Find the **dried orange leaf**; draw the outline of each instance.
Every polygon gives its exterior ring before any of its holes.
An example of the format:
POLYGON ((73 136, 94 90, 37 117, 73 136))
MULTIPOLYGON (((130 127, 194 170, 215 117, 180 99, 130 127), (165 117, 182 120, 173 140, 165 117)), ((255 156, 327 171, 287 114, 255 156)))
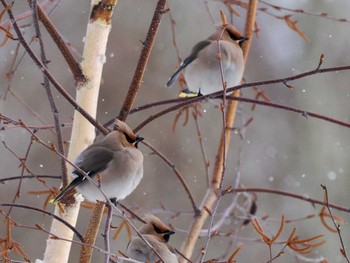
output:
POLYGON ((291 28, 291 29, 299 34, 304 40, 304 41, 308 42, 310 41, 306 34, 295 25, 299 22, 297 20, 293 21, 291 18, 291 15, 287 15, 283 17, 285 22, 286 22, 287 26, 291 28))

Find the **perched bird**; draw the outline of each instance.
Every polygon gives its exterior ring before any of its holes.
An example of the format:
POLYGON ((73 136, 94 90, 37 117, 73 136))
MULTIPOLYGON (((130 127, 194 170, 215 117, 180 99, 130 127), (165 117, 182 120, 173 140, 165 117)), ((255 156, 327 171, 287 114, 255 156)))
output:
POLYGON ((104 137, 102 141, 93 143, 79 154, 74 163, 91 178, 96 182, 97 186, 90 182, 85 178, 84 174, 77 170, 73 170, 73 181, 64 189, 63 189, 55 199, 50 202, 56 203, 68 192, 74 188, 88 200, 92 202, 96 202, 96 200, 105 201, 106 199, 102 192, 103 191, 110 200, 114 202, 124 199, 127 196, 138 186, 143 176, 143 155, 137 147, 139 142, 144 138, 135 135, 128 125, 120 120, 116 120, 116 129, 104 137))
POLYGON ((167 82, 166 86, 169 87, 177 80, 182 70, 184 70, 184 74, 188 89, 179 94, 180 97, 186 97, 185 93, 190 96, 202 94, 204 95, 221 90, 223 90, 223 85, 220 68, 220 62, 218 58, 219 51, 218 40, 219 38, 221 56, 222 70, 224 80, 227 84, 227 88, 238 85, 242 78, 244 70, 244 62, 242 49, 242 45, 248 38, 242 36, 234 26, 229 24, 225 26, 217 26, 215 32, 205 40, 201 41, 194 46, 191 53, 182 63, 178 69, 167 82))
MULTIPOLYGON (((153 215, 147 215, 145 218, 146 224, 139 229, 139 231, 142 235, 148 242, 157 252, 166 263, 177 263, 178 261, 175 251, 168 243, 170 236, 176 232, 171 230, 157 217, 153 215)), ((139 261, 153 263, 161 261, 156 254, 139 236, 133 236, 130 241, 127 247, 126 254, 129 258, 139 261)), ((126 263, 128 261, 121 261, 126 263)))

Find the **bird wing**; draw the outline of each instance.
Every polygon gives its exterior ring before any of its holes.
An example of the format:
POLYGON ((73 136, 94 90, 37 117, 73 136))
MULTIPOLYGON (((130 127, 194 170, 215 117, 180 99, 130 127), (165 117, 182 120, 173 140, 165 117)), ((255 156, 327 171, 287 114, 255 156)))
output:
MULTIPOLYGON (((79 168, 91 177, 107 168, 109 163, 113 160, 114 153, 115 152, 110 149, 105 147, 99 146, 95 146, 89 149, 90 148, 88 148, 79 155, 76 160, 75 163, 79 168)), ((73 174, 79 177, 83 177, 84 179, 84 174, 75 169, 74 171, 73 169, 73 174)))
MULTIPOLYGON (((108 167, 108 164, 112 161, 114 153, 113 151, 105 147, 93 146, 95 147, 88 148, 81 153, 77 158, 75 162, 76 165, 89 176, 92 177, 98 173, 104 170, 108 167)), ((86 179, 83 173, 75 169, 73 173, 76 177, 67 187, 62 190, 56 198, 49 201, 55 204, 69 191, 77 186, 82 183, 86 179)))
POLYGON ((198 43, 194 46, 190 55, 185 59, 177 70, 171 77, 168 81, 166 85, 166 87, 170 87, 178 78, 182 70, 188 66, 190 64, 196 59, 198 58, 198 55, 201 50, 202 50, 212 42, 209 40, 205 40, 198 43))

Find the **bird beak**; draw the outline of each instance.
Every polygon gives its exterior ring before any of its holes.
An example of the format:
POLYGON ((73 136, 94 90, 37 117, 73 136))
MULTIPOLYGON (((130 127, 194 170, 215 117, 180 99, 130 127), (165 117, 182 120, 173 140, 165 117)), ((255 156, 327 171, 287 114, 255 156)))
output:
POLYGON ((144 138, 142 137, 137 136, 137 137, 134 143, 135 147, 138 148, 138 143, 144 140, 144 138))
POLYGON ((168 230, 166 234, 171 235, 175 234, 175 231, 169 230, 169 232, 168 230))
POLYGON ((169 242, 170 236, 171 235, 175 234, 175 231, 169 230, 167 232, 166 230, 163 234, 162 232, 163 238, 163 239, 167 244, 168 240, 169 242))

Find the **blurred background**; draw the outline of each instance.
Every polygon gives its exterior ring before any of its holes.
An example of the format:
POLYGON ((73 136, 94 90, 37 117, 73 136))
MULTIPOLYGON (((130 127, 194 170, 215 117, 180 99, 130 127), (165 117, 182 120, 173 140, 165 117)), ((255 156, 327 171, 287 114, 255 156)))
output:
MULTIPOLYGON (((241 186, 283 190, 322 200, 324 195, 320 183, 328 187, 330 202, 349 207, 349 171, 350 129, 327 122, 274 108, 259 106, 252 112, 252 105, 240 103, 235 126, 241 128, 251 117, 254 121, 240 134, 235 132, 230 146, 224 186, 233 185, 238 173, 241 177, 241 186)), ((321 53, 325 55, 324 67, 350 65, 350 39, 349 14, 350 2, 338 0, 308 1, 277 1, 268 0, 259 3, 259 8, 266 8, 266 12, 259 10, 257 18, 258 33, 254 37, 244 77, 247 83, 290 76, 317 68, 321 53), (308 42, 288 27, 285 21, 279 18, 289 14, 308 38, 308 42), (305 13, 274 9, 265 3, 280 5, 287 8, 304 10, 305 13)), ((118 115, 135 70, 140 53, 157 1, 120 0, 115 10, 99 99, 98 120, 103 123, 118 115)), ((189 200, 183 188, 170 167, 144 146, 139 146, 145 157, 145 172, 144 179, 134 193, 122 202, 140 213, 153 212, 165 222, 171 224, 178 230, 169 243, 180 249, 193 216, 189 200)), ((0 51, 1 93, 0 112, 14 119, 22 119, 27 125, 42 126, 53 124, 52 114, 42 84, 42 75, 27 55, 23 59, 10 86, 6 77, 14 57, 16 43, 10 40, 0 51)), ((295 88, 290 90, 283 84, 258 87, 274 102, 349 122, 350 99, 349 72, 344 71, 315 75, 288 83, 295 88)), ((206 171, 193 117, 183 128, 184 115, 180 118, 175 133, 172 128, 177 111, 153 121, 138 133, 171 160, 187 181, 198 205, 206 193, 206 171)), ((326 258, 331 262, 345 262, 339 252, 340 245, 338 236, 326 230, 318 217, 321 207, 286 197, 257 193, 258 218, 269 217, 262 225, 269 235, 276 233, 282 214, 288 219, 296 219, 315 214, 313 219, 295 221, 287 225, 280 240, 285 240, 295 226, 301 239, 321 234, 325 235, 326 244, 313 250, 312 254, 302 256, 312 259, 326 258)), ((178 84, 170 89, 163 87, 178 65, 176 50, 173 46, 170 15, 166 14, 163 18, 135 107, 166 99, 176 98, 180 88, 178 84)), ((214 31, 214 24, 220 23, 219 11, 223 10, 230 19, 228 9, 221 1, 177 0, 168 2, 175 25, 177 45, 182 58, 186 57, 195 43, 208 37, 214 31)), ((241 229, 241 221, 231 218, 225 221, 222 232, 235 232, 230 236, 215 237, 210 243, 206 258, 226 258, 243 242, 246 247, 236 256, 237 262, 266 262, 269 257, 267 245, 256 242, 259 237, 250 224, 241 229)), ((73 2, 63 0, 52 12, 51 19, 64 38, 70 43, 77 61, 81 61, 87 22, 90 10, 89 1, 77 0, 73 2)), ((202 133, 205 151, 210 162, 209 175, 213 168, 222 126, 222 114, 213 102, 202 103, 202 117, 198 120, 202 133)), ((55 77, 71 95, 75 97, 75 82, 65 62, 47 33, 42 28, 50 70, 55 77)), ((60 162, 56 155, 38 144, 33 144, 26 165, 35 174, 60 175, 60 162)), ((48 236, 44 232, 13 228, 13 239, 19 243, 31 259, 42 258, 48 236)), ((30 135, 23 128, 7 128, 0 133, 2 141, 20 157, 24 157, 30 142, 30 135)), ((36 179, 23 181, 22 194, 17 203, 40 207, 44 205, 45 195, 29 195, 28 191, 46 190, 36 179)), ((20 175, 19 160, 1 143, 0 148, 1 160, 0 179, 20 175)), ((19 222, 28 225, 40 224, 49 230, 51 218, 24 209, 13 209, 11 216, 19 222)), ((54 90, 62 123, 72 123, 73 108, 54 90)), ((15 180, 0 184, 0 202, 12 202, 19 183, 15 180)), ((165 107, 157 107, 130 115, 127 121, 132 128, 165 107)), ((240 16, 231 17, 235 26, 243 33, 246 14, 246 9, 233 5, 240 16)), ((342 228, 345 245, 350 249, 349 214, 332 211, 346 220, 342 228)), ((122 230, 122 235, 112 243, 112 252, 124 251, 128 242, 126 232, 122 230)), ((91 210, 82 209, 77 228, 81 233, 85 232, 91 210)), ((36 134, 46 142, 55 142, 54 130, 41 130, 36 134)), ((230 194, 221 199, 216 220, 233 199, 230 194)), ((16 1, 13 10, 18 15, 29 9, 25 2, 16 1)), ((80 251, 79 245, 73 244, 70 262, 77 262, 80 251)), ((286 253, 278 262, 298 262, 293 253, 286 253)), ((199 241, 193 255, 194 260, 207 239, 205 234, 199 241)), ((250 88, 242 90, 242 96, 254 98, 257 92, 250 88)), ((25 36, 29 41, 34 35, 32 27, 25 29, 25 36)), ((69 143, 71 128, 63 128, 64 139, 69 143)), ((48 185, 60 187, 60 180, 46 180, 48 185)), ((94 252, 94 262, 102 262, 103 254, 94 252)), ((5 225, 0 222, 0 237, 5 235, 5 225)), ((99 236, 96 245, 103 248, 103 238, 99 236)), ((121 220, 115 217, 112 223, 117 227, 121 220)), ((273 255, 281 249, 277 244, 273 249, 273 255)), ((32 22, 29 18, 19 23, 23 25, 32 22)), ((50 205, 47 210, 53 211, 54 207, 50 205)), ((39 51, 36 43, 32 49, 39 51)), ((20 47, 19 56, 24 53, 20 47)), ((1 22, 9 18, 5 15, 1 22)))

